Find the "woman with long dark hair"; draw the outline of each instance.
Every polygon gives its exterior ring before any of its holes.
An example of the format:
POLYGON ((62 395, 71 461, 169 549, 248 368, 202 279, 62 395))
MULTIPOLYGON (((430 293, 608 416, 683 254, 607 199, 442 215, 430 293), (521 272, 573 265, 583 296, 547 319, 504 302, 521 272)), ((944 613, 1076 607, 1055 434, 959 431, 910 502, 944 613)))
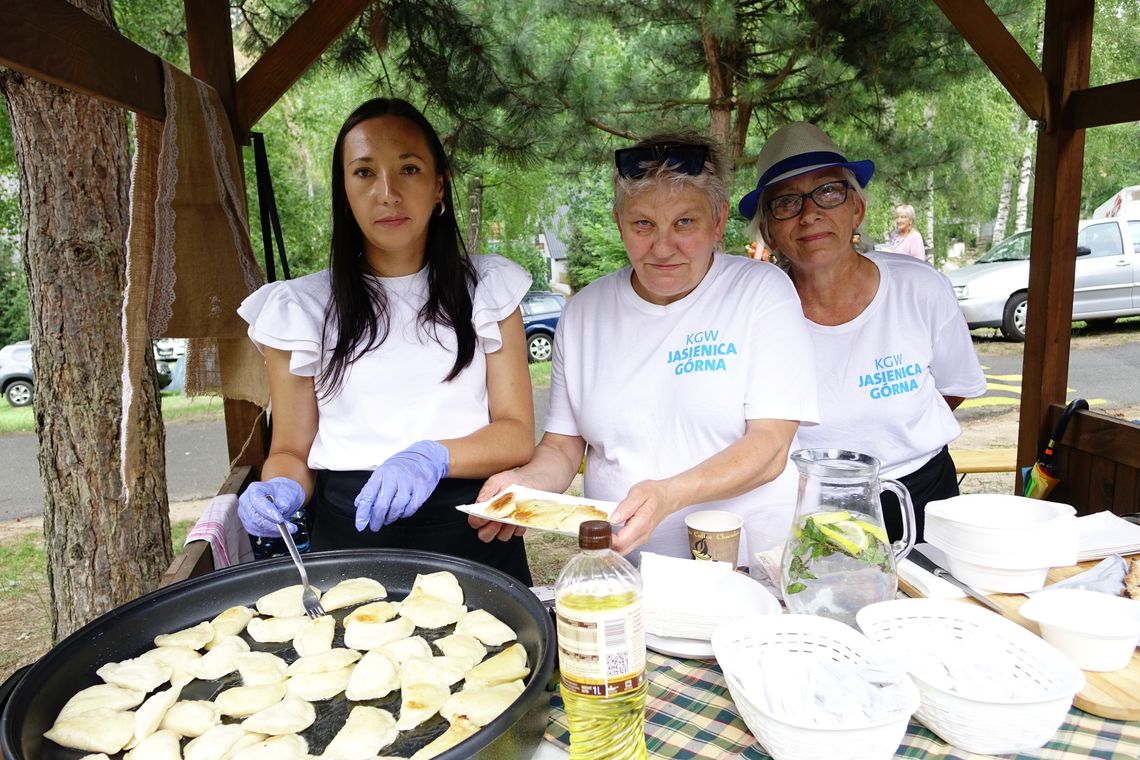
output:
POLYGON ((250 324, 249 335, 265 355, 271 390, 273 431, 270 453, 262 469, 262 481, 250 485, 239 501, 239 517, 252 536, 276 536, 277 527, 308 502, 313 518, 311 548, 388 547, 427 549, 476 560, 508 572, 530 585, 522 540, 483 544, 454 505, 474 502, 487 475, 527 462, 533 451, 533 409, 519 304, 531 282, 523 268, 498 256, 467 256, 454 214, 449 164, 438 135, 420 112, 403 100, 373 99, 359 106, 343 124, 334 147, 332 167, 332 228, 329 268, 295 280, 269 284, 250 296, 238 311, 250 324))

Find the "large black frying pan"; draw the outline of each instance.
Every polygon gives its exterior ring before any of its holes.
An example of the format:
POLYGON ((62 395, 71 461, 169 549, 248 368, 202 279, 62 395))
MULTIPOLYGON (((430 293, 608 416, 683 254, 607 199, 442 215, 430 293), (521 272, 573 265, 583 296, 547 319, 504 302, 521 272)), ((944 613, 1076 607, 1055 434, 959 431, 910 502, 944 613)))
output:
MULTIPOLYGON (((194 625, 234 605, 252 606, 261 595, 299 582, 297 571, 288 556, 225 569, 153 592, 103 615, 54 647, 24 674, 12 691, 0 717, 0 747, 8 760, 75 760, 86 753, 63 749, 42 738, 66 700, 83 688, 102 682, 94 672, 105 663, 135 657, 152 648, 154 636, 194 625)), ((485 609, 515 630, 532 670, 522 695, 509 709, 468 740, 438 756, 442 760, 465 758, 526 758, 536 749, 545 728, 549 695, 546 690, 554 666, 555 640, 551 617, 529 589, 502 572, 469 561, 427 552, 372 549, 324 552, 304 555, 310 581, 325 591, 345 578, 372 577, 385 584, 389 599, 401 600, 410 590, 416 574, 448 570, 458 577, 469 609, 485 609)), ((310 752, 320 752, 342 724, 348 706, 342 697, 318 705, 318 720, 304 735, 311 744, 310 752)), ((208 699, 221 688, 217 683, 194 681, 183 691, 182 699, 208 699)), ((437 714, 414 739, 421 746, 446 729, 446 722, 437 714)), ((398 694, 383 706, 398 715, 398 694)), ((289 644, 271 645, 283 655, 293 652, 289 644)))

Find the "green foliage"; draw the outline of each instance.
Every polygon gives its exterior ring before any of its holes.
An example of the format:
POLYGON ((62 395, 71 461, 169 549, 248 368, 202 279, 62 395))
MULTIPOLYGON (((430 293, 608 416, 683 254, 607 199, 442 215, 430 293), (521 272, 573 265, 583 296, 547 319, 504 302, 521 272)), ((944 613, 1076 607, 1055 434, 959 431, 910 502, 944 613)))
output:
POLYGON ((8 251, 8 247, 0 242, 0 347, 29 338, 29 315, 25 275, 23 269, 13 260, 8 251))
POLYGON ((549 280, 550 274, 548 264, 534 244, 528 244, 524 241, 512 240, 503 243, 490 245, 491 250, 517 263, 529 272, 532 277, 531 289, 536 290, 549 290, 549 280))
POLYGON ((7 109, 0 107, 0 347, 29 337, 29 319, 26 278, 22 265, 21 246, 21 221, 18 174, 10 132, 7 109))
POLYGON ((598 278, 626 266, 629 262, 612 214, 612 195, 608 174, 598 171, 591 177, 584 177, 576 195, 570 199, 569 226, 571 231, 567 244, 567 263, 571 288, 578 290, 598 278))

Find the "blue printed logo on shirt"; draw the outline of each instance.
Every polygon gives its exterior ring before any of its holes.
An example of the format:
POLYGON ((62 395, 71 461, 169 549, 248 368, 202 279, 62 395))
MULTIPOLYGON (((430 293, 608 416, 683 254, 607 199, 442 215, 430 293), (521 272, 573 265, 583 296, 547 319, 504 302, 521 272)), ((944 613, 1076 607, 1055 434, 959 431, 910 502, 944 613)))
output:
POLYGON ((695 372, 718 371, 727 371, 725 357, 737 355, 738 352, 734 342, 719 341, 719 330, 702 330, 686 334, 683 348, 668 351, 667 364, 671 365, 676 376, 695 372))
POLYGON ((917 363, 904 361, 903 354, 892 354, 876 358, 874 362, 874 371, 859 375, 858 388, 867 388, 869 397, 873 399, 882 399, 909 393, 919 389, 917 378, 924 372, 922 366, 917 363))

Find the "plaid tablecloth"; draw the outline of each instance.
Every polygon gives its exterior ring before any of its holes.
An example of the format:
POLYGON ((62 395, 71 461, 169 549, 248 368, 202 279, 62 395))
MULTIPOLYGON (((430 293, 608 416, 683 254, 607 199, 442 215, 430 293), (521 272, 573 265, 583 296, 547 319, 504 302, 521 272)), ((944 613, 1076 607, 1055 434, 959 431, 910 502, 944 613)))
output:
MULTIPOLYGON (((647 665, 650 682, 647 703, 646 737, 650 756, 664 758, 739 758, 743 760, 770 760, 770 756, 759 747, 737 712, 716 661, 680 660, 649 651, 647 665)), ((1108 720, 1072 708, 1064 723, 1052 740, 1043 749, 1003 757, 1030 760, 1091 757, 1109 760, 1134 760, 1140 757, 1140 723, 1108 720)), ((988 757, 956 750, 912 719, 896 755, 897 758, 923 758, 953 760, 972 760, 988 757)), ((569 748, 569 732, 561 699, 556 692, 551 701, 552 707, 545 739, 569 748)))

